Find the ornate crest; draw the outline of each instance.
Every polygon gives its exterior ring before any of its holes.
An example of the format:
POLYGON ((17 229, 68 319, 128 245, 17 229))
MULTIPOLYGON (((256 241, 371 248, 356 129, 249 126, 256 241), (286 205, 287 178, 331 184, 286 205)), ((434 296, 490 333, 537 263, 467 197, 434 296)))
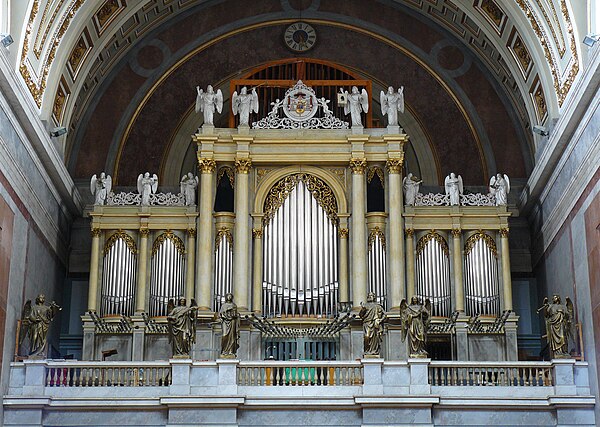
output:
POLYGON ((286 116, 295 121, 304 121, 313 117, 317 111, 318 107, 316 94, 312 88, 308 87, 300 80, 286 92, 283 102, 283 111, 286 116))

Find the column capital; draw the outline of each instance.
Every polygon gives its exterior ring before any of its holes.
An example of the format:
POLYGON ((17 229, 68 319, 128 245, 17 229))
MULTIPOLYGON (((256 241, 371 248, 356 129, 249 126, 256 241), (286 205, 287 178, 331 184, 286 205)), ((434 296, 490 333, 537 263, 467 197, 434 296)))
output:
POLYGON ((451 230, 451 233, 453 237, 457 238, 461 237, 462 234, 462 230, 458 228, 456 228, 451 230))
POLYGON ((403 166, 404 158, 404 154, 402 153, 403 154, 399 157, 395 158, 389 158, 386 162, 386 168, 389 174, 400 174, 403 166))
POLYGON ((241 174, 248 174, 251 166, 252 162, 250 158, 236 158, 234 163, 235 167, 236 173, 241 174))
POLYGON ((191 237, 195 238, 197 233, 195 228, 188 228, 187 231, 188 236, 191 237))
POLYGON ((261 239, 262 238, 263 230, 258 228, 253 228, 252 231, 253 238, 257 239, 261 239))
POLYGON ((343 239, 347 239, 349 235, 349 229, 347 228, 339 228, 338 231, 339 237, 343 239))
POLYGON ((509 228, 507 227, 505 228, 501 228, 499 231, 500 236, 503 238, 508 238, 509 234, 509 228))
POLYGON ((365 158, 351 158, 349 162, 349 165, 351 169, 353 174, 364 174, 367 164, 367 162, 365 158))
POLYGON ((139 230, 140 236, 143 238, 147 238, 149 235, 150 230, 146 228, 143 228, 139 230))
POLYGON ((214 159, 206 157, 201 157, 199 152, 197 158, 199 168, 202 174, 210 174, 214 172, 216 168, 216 162, 214 159))
POLYGON ((92 228, 91 231, 91 236, 94 237, 100 237, 101 235, 101 229, 99 228, 92 228))
POLYGON ((405 235, 408 239, 409 238, 414 236, 414 229, 408 228, 406 229, 405 230, 405 235))

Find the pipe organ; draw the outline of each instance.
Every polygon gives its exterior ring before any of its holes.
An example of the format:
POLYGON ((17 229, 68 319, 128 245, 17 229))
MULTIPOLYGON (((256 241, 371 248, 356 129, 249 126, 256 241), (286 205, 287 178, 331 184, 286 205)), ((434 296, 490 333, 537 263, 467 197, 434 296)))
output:
POLYGON ((445 239, 438 233, 434 231, 430 231, 421 237, 417 244, 416 255, 416 295, 422 299, 429 298, 432 305, 432 316, 438 316, 449 317, 452 311, 451 302, 450 265, 448 246, 445 239))
POLYGON ((223 227, 218 230, 215 242, 215 263, 214 286, 214 311, 218 311, 225 300, 226 295, 233 292, 232 281, 233 251, 233 236, 228 228, 223 227))
POLYGON ((149 306, 149 313, 151 317, 162 316, 167 316, 167 306, 169 299, 176 299, 185 294, 185 246, 181 238, 177 236, 174 232, 168 230, 159 235, 153 243, 151 261, 150 287, 149 306))
POLYGON ((129 316, 133 314, 135 302, 136 266, 136 258, 137 248, 134 240, 130 235, 122 231, 117 231, 110 236, 105 245, 104 252, 102 274, 102 280, 101 303, 100 312, 102 316, 118 315, 129 316))
POLYGON ((496 245, 493 238, 483 232, 476 232, 468 238, 465 244, 465 255, 464 259, 466 308, 469 315, 483 314, 484 315, 500 315, 500 296, 498 276, 498 265, 496 245))
POLYGON ((376 296, 376 301, 387 309, 387 292, 386 285, 387 281, 386 258, 386 253, 385 234, 377 227, 369 233, 368 248, 368 288, 369 292, 374 292, 376 296))

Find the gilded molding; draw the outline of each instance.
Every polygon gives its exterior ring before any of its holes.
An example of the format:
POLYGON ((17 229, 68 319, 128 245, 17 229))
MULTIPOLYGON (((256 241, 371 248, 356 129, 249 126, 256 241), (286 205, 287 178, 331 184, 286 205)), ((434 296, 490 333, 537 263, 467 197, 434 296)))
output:
POLYGON ((414 235, 414 229, 408 228, 409 229, 405 229, 405 237, 410 238, 412 238, 414 235))
POLYGON ((462 235, 462 230, 460 229, 453 229, 452 228, 451 233, 454 238, 460 238, 462 235))
POLYGON ((261 229, 253 228, 252 231, 253 238, 257 239, 261 239, 263 234, 263 230, 261 229))
POLYGON ((382 187, 384 187, 385 180, 383 170, 378 166, 367 167, 367 183, 371 182, 375 175, 377 175, 380 181, 382 187))
POLYGON ((385 235, 381 229, 377 226, 371 230, 368 237, 368 247, 370 251, 377 237, 379 237, 380 240, 382 244, 383 249, 385 250, 386 246, 386 242, 385 235))
POLYGON ((216 236, 215 239, 215 252, 216 252, 223 238, 226 238, 229 243, 231 249, 232 247, 233 249, 233 236, 230 229, 226 226, 222 226, 218 231, 216 236))
POLYGON ((109 237, 105 243, 103 252, 105 256, 110 250, 116 242, 117 240, 122 239, 126 245, 133 254, 137 254, 137 247, 134 239, 128 234, 121 229, 119 229, 109 237))
POLYGON ((101 235, 101 229, 99 228, 92 228, 91 231, 91 236, 94 237, 100 237, 101 235))
POLYGON ((152 251, 152 255, 153 257, 165 241, 170 240, 181 255, 185 254, 185 247, 184 243, 178 236, 174 234, 172 230, 167 230, 159 235, 155 240, 153 244, 152 251))
POLYGON ((339 237, 343 239, 347 239, 349 235, 349 229, 345 228, 339 228, 338 231, 339 237))
POLYGON ((235 182, 235 172, 233 168, 229 166, 224 166, 220 168, 219 169, 217 175, 217 183, 219 183, 223 176, 227 175, 228 178, 233 189, 235 182))
POLYGON ((234 163, 235 167, 236 173, 243 174, 248 174, 250 170, 252 163, 250 158, 238 159, 236 158, 234 163))
POLYGON ((192 228, 188 228, 187 231, 188 236, 191 237, 195 238, 197 233, 196 229, 192 228))
POLYGON ((367 162, 365 158, 351 158, 349 164, 353 174, 364 174, 366 166, 367 166, 367 162))
POLYGON ((500 236, 503 238, 508 238, 509 234, 509 228, 501 228, 499 231, 500 236))
POLYGON ((404 157, 403 153, 402 156, 398 158, 391 158, 386 161, 386 170, 391 174, 400 174, 403 166, 404 157))
POLYGON ((443 237, 433 230, 432 230, 420 238, 417 243, 416 252, 418 257, 429 242, 433 240, 437 241, 440 245, 445 255, 448 256, 449 254, 449 249, 446 241, 443 237))
POLYGON ((497 248, 494 239, 482 230, 478 230, 477 232, 470 236, 467 240, 465 244, 465 257, 470 253, 477 241, 483 240, 486 245, 497 259, 497 248))
POLYGON ((216 162, 214 159, 205 157, 200 157, 200 156, 199 152, 197 158, 199 168, 201 172, 202 173, 206 174, 210 174, 214 172, 216 168, 216 162))

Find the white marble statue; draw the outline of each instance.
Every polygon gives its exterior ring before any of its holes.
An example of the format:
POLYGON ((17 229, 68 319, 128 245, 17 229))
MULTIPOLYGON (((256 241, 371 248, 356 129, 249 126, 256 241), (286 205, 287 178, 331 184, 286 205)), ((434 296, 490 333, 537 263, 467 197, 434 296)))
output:
POLYGON ((148 171, 144 174, 139 174, 137 181, 137 187, 138 191, 141 196, 141 200, 140 205, 147 206, 151 203, 149 203, 150 194, 156 193, 158 186, 158 178, 156 174, 151 177, 148 171))
POLYGON ((402 85, 396 93, 391 85, 386 93, 381 90, 380 97, 382 114, 385 116, 387 113, 388 119, 388 126, 399 126, 398 117, 398 112, 404 113, 404 96, 403 91, 404 87, 402 85))
POLYGON ((253 88, 251 94, 247 94, 247 88, 243 87, 238 95, 237 91, 235 91, 232 96, 232 110, 235 115, 239 114, 239 125, 244 126, 248 126, 250 113, 253 112, 258 113, 259 109, 258 95, 255 88, 253 88))
POLYGON ((180 182, 180 189, 185 198, 185 206, 191 206, 195 205, 196 201, 195 199, 196 195, 196 189, 200 180, 190 172, 183 176, 180 182))
POLYGON ((489 186, 489 190, 492 195, 494 195, 496 203, 496 206, 507 206, 507 196, 510 191, 510 181, 507 175, 498 173, 496 176, 492 176, 490 180, 489 186))
POLYGON ((368 95, 367 91, 363 88, 361 93, 356 86, 352 86, 351 94, 341 88, 340 89, 341 93, 343 93, 347 100, 346 104, 344 106, 344 114, 351 114, 352 126, 362 127, 361 116, 361 111, 367 113, 369 108, 368 99, 368 95))
POLYGON ((452 206, 456 206, 460 205, 460 197, 463 193, 463 183, 462 178, 459 174, 457 177, 454 173, 450 173, 450 175, 445 178, 445 191, 447 196, 449 196, 449 204, 452 206))
POLYGON ((94 205, 105 205, 106 199, 112 188, 112 179, 110 175, 106 175, 103 171, 98 178, 95 173, 92 177, 90 183, 90 188, 91 192, 95 197, 94 205))
POLYGON ((212 86, 209 84, 205 93, 199 86, 196 87, 197 91, 197 95, 195 107, 195 113, 203 112, 204 120, 204 124, 209 125, 214 125, 214 119, 213 119, 215 108, 219 114, 222 112, 223 102, 223 95, 219 88, 215 93, 212 86))
POLYGON ((409 206, 414 206, 416 197, 419 191, 419 187, 423 180, 420 180, 410 172, 403 180, 403 184, 405 200, 405 204, 409 206))

